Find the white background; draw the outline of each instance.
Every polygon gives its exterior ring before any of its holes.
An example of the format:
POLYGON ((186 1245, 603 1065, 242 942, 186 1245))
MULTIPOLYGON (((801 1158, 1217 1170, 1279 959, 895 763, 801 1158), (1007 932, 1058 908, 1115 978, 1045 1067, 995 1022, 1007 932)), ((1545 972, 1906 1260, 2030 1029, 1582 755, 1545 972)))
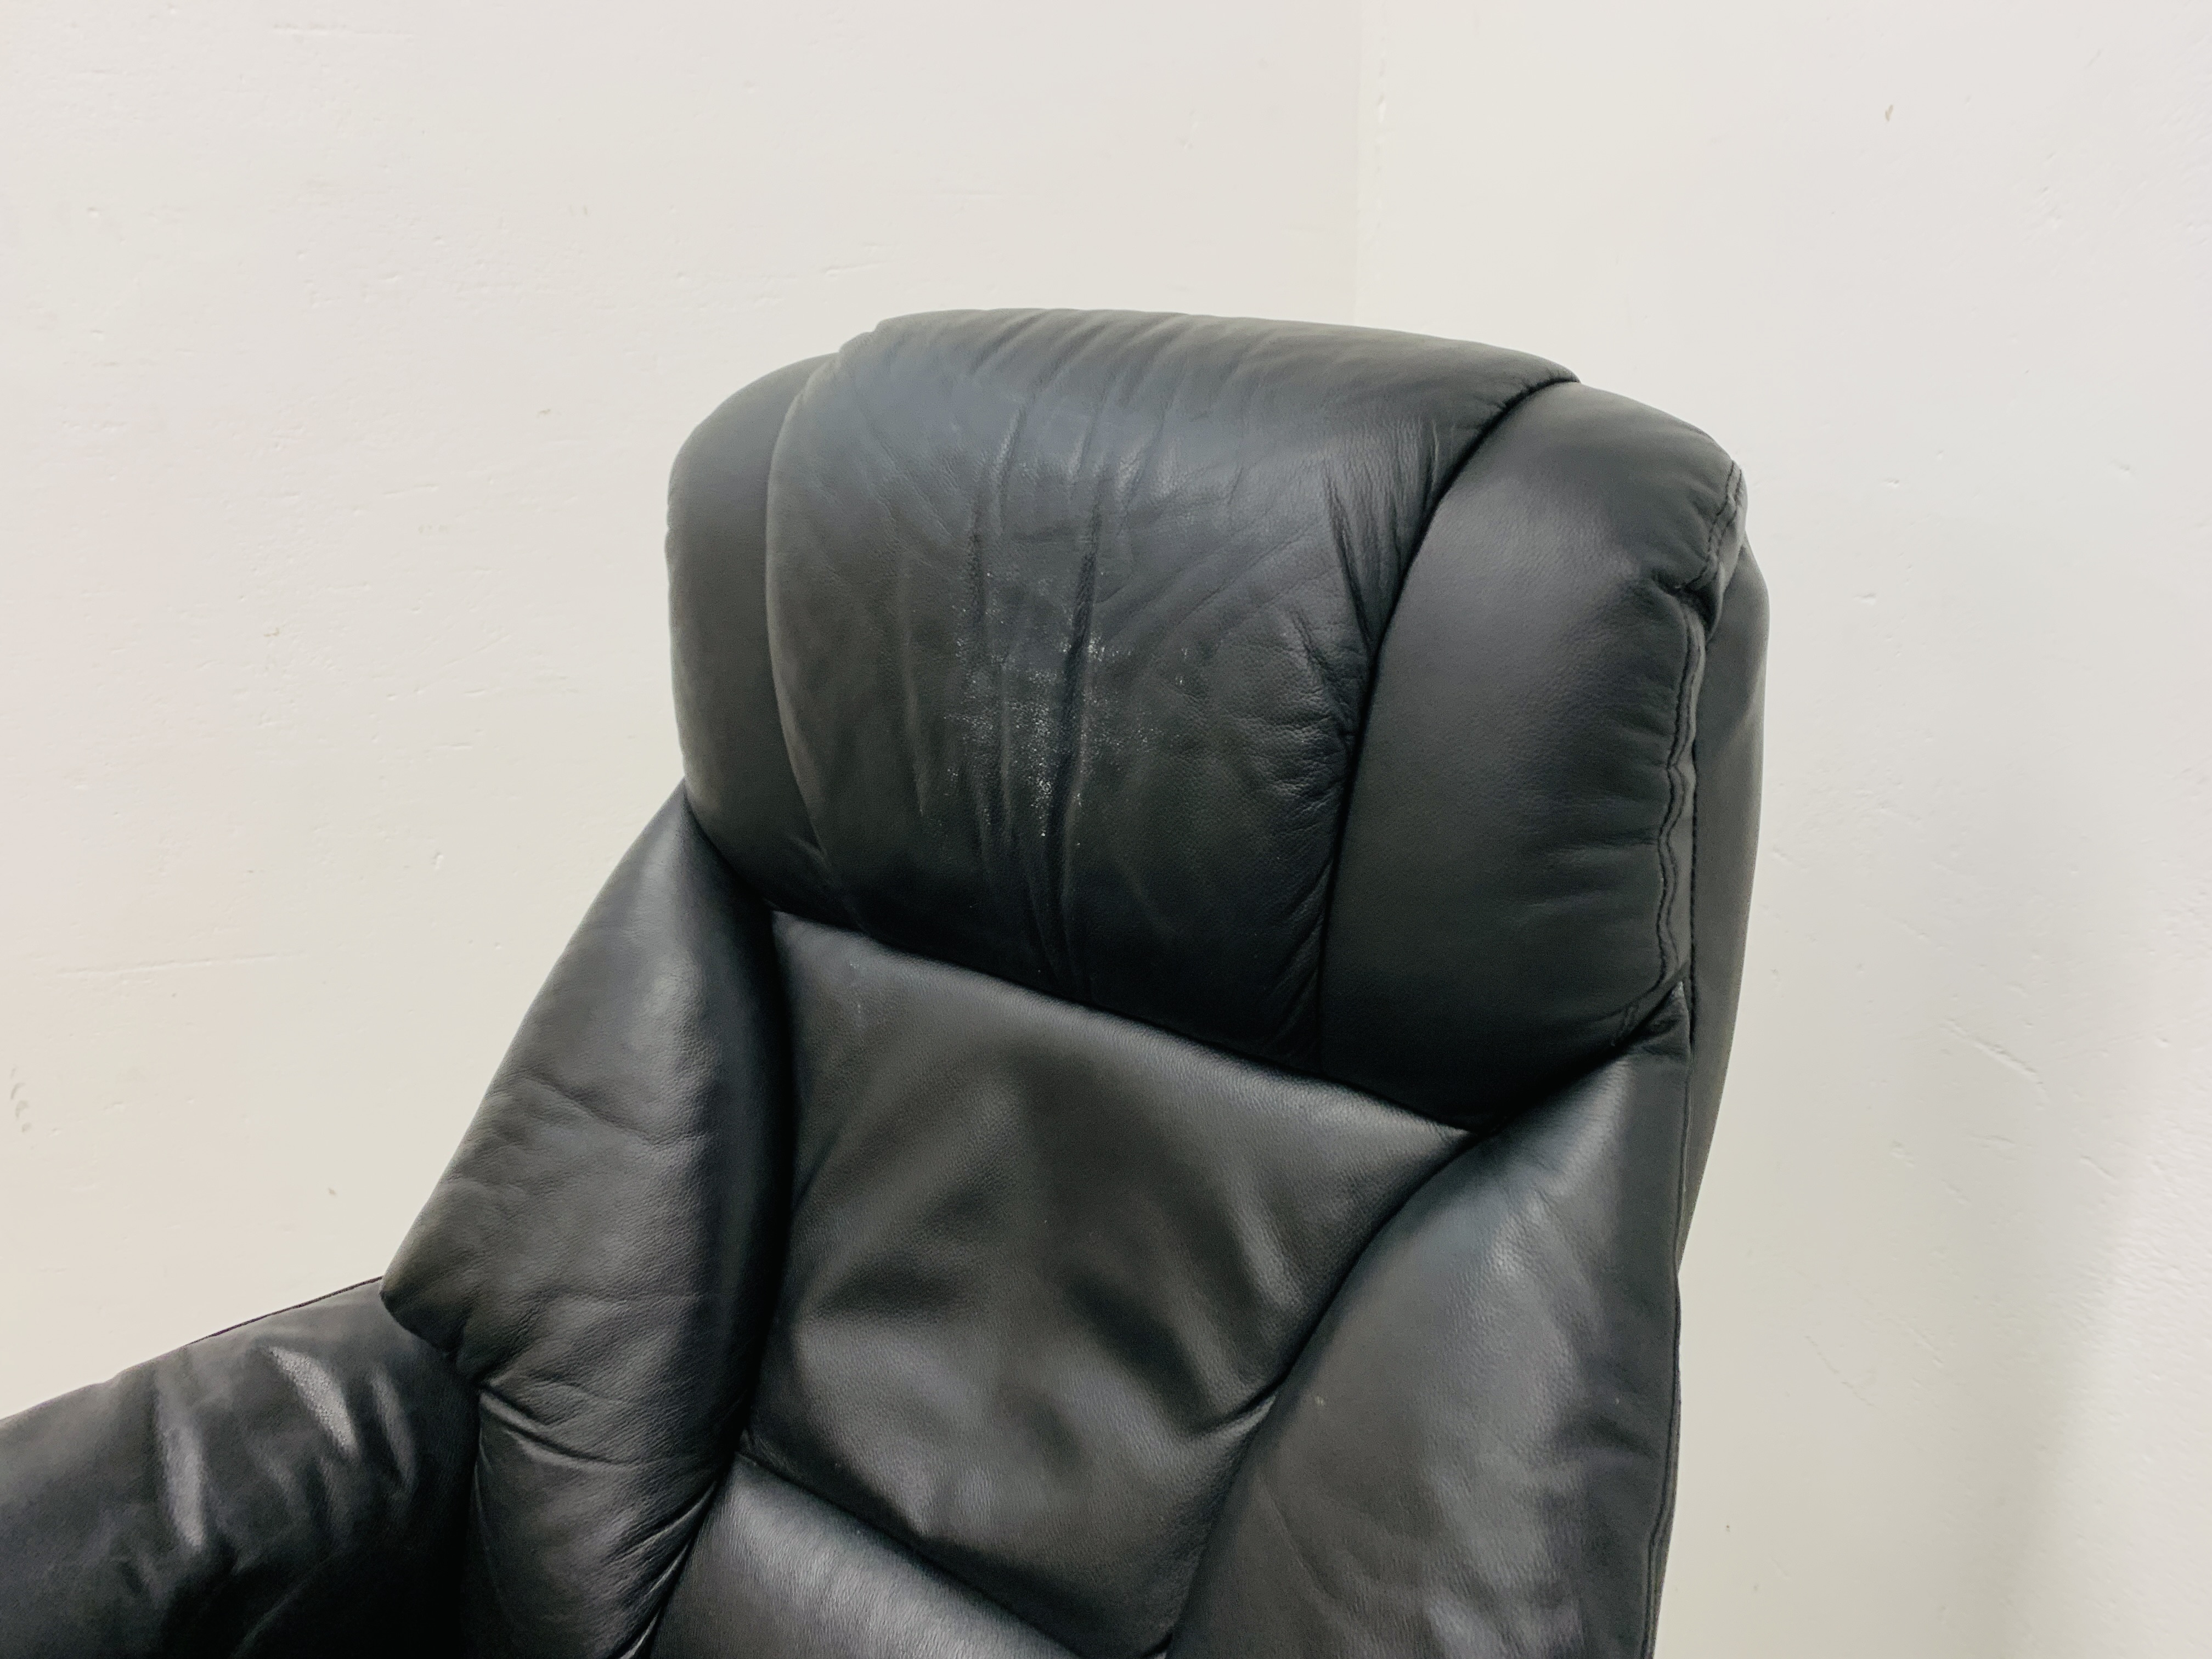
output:
POLYGON ((1307 0, 760 6, 240 3, 198 17, 166 6, 0 0, 0 1411, 87 1381, 210 1328, 377 1273, 453 1145, 526 1000, 605 870, 675 779, 659 562, 665 469, 688 427, 743 380, 897 312, 952 304, 1101 304, 1356 319, 1523 346, 1706 426, 1745 463, 1774 605, 1766 827, 1738 1057, 1688 1266, 1684 1462, 1662 1659, 2196 1656, 2212 1614, 2212 15, 2203 4, 1869 0, 1850 9, 1307 0))

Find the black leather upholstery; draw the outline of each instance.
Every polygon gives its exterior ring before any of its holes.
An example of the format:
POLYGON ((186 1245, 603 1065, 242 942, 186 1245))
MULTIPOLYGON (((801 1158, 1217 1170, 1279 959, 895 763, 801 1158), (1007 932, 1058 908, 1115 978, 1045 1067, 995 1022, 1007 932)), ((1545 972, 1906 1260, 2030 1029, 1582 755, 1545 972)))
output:
POLYGON ((458 1652, 459 1566, 475 1437, 474 1401, 437 1352, 392 1321, 371 1283, 238 1327, 0 1422, 0 1652, 11 1659, 90 1659, 90 1656, 370 1656, 458 1652))
POLYGON ((892 951, 854 933, 786 916, 779 924, 799 1062, 793 1214, 783 1293, 746 1437, 754 1460, 889 1534, 1079 1653, 1136 1655, 1156 1650, 1171 1629, 1229 1479, 1313 1323, 1377 1224, 1456 1149, 1457 1133, 1337 1085, 1280 1073, 1125 1019, 892 951))
MULTIPOLYGON (((382 1285, 394 1324, 349 1291, 339 1397, 380 1402, 376 1437, 321 1411, 322 1395, 187 1396, 148 1418, 134 1375, 0 1425, 0 1533, 36 1550, 0 1559, 0 1653, 320 1650, 311 1625, 366 1587, 461 1652, 525 1656, 1644 1656, 1651 1645, 1673 1483, 1678 1260, 1718 1097, 1739 981, 1755 824, 1765 593, 1742 539, 1741 478, 1701 434, 1528 357, 1475 346, 1323 326, 1112 314, 982 313, 905 318, 740 392, 685 447, 671 495, 670 569, 684 782, 615 874, 531 1014, 467 1139, 382 1285), (193 1493, 238 1487, 225 1534, 148 1474, 205 1444, 193 1493), (254 1493, 324 1463, 291 1510, 254 1493), (137 1480, 135 1529, 116 1545, 109 1509, 137 1480)), ((294 1375, 263 1354, 307 1310, 156 1362, 149 1374, 294 1375)))
POLYGON ((467 1550, 472 1653, 537 1656, 637 1652, 729 1457, 773 1302, 789 1186, 788 1045, 766 912, 699 836, 679 795, 662 809, 607 884, 525 1022, 474 1125, 386 1278, 384 1297, 397 1318, 443 1350, 479 1399, 479 1441, 467 1550))

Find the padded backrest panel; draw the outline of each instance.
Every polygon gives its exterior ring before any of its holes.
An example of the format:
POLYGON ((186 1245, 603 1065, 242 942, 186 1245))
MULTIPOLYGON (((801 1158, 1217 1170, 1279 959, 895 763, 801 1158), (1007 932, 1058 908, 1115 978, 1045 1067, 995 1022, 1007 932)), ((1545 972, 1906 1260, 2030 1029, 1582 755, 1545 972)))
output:
POLYGON ((1374 1231, 1465 1135, 1343 1086, 1290 1074, 1142 1025, 787 915, 775 922, 791 1012, 796 1097, 793 1209, 783 1291, 764 1357, 745 1445, 757 1462, 875 1528, 1082 1655, 1133 1659, 1166 1639, 1231 1474, 1314 1322, 1374 1231))
POLYGON ((1725 456, 1681 423, 1577 386, 1553 364, 1480 346, 1319 325, 1098 313, 979 313, 904 318, 743 392, 694 438, 672 492, 671 554, 686 777, 703 827, 776 907, 1288 1066, 1350 1081, 1443 1120, 1480 1127, 1616 1043, 1657 1005, 1680 969, 1680 863, 1698 646, 1735 554, 1736 488, 1725 456), (1651 449, 1644 476, 1582 490, 1559 428, 1626 424, 1651 449), (1434 589, 1410 641, 1396 638, 1409 589, 1434 589))

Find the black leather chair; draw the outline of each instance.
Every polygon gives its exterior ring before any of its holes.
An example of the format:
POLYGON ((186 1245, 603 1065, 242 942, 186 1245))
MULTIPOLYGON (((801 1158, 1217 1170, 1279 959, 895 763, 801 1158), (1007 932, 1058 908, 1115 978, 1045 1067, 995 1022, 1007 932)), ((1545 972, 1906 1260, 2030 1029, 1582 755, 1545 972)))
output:
POLYGON ((0 1655, 470 1655, 1042 1659, 1046 1656, 1638 1656, 1651 1646, 1675 1455, 1678 1258, 1713 1121, 1736 1000, 1753 845, 1764 606, 1735 467, 1697 430, 1510 351, 1350 328, 1122 314, 983 313, 905 318, 739 392, 698 430, 676 467, 669 546, 684 782, 615 872, 531 1012, 471 1130, 385 1279, 220 1334, 0 1425, 0 1655))

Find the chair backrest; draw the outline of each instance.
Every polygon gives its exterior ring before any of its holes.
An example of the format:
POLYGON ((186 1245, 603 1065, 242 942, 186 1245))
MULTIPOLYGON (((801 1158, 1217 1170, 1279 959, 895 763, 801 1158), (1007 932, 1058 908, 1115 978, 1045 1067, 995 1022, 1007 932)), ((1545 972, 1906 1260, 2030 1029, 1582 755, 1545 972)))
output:
POLYGON ((1763 591, 1741 541, 1740 476, 1703 434, 1525 355, 1368 330, 1126 313, 972 313, 904 318, 740 392, 686 446, 672 491, 670 565, 684 781, 586 920, 386 1285, 394 1312, 453 1356, 481 1395, 471 1591, 479 1646, 520 1653, 959 1655, 1642 1653, 1649 1644, 1672 1483, 1675 1264, 1717 1100, 1735 1001, 1755 814, 1763 591))

